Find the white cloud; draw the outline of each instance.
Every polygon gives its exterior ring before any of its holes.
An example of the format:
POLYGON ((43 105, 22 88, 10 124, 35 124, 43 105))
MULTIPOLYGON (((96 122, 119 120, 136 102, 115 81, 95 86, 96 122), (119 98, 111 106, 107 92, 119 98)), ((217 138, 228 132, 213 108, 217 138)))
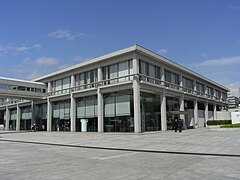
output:
POLYGON ((41 47, 41 45, 40 44, 36 44, 32 46, 30 45, 23 45, 17 46, 12 43, 8 43, 10 44, 4 45, 6 46, 0 45, 0 56, 2 55, 6 55, 8 54, 13 55, 17 55, 17 54, 29 52, 30 50, 35 49, 39 50, 41 47))
POLYGON ((82 36, 86 36, 86 34, 84 33, 75 33, 77 34, 72 33, 72 31, 68 29, 63 29, 65 30, 59 29, 58 30, 48 33, 48 37, 53 38, 62 39, 73 40, 77 37, 82 36))
POLYGON ((161 49, 157 51, 158 53, 158 54, 162 55, 167 53, 169 51, 166 49, 161 49))
POLYGON ((221 58, 208 60, 201 62, 203 63, 195 64, 198 66, 222 66, 227 65, 240 64, 240 56, 236 56, 236 57, 221 58))
POLYGON ((15 47, 15 50, 18 52, 26 52, 31 49, 30 48, 30 47, 23 46, 21 47, 15 47))
POLYGON ((42 46, 39 44, 34 44, 32 47, 38 50, 41 49, 42 46))
POLYGON ((227 85, 226 85, 230 90, 230 95, 236 96, 239 97, 240 96, 239 91, 240 85, 240 81, 232 83, 231 83, 227 85))
POLYGON ((234 10, 240 11, 240 6, 231 6, 230 8, 234 10))
POLYGON ((36 65, 41 66, 50 66, 58 64, 58 63, 57 59, 50 57, 40 57, 38 58, 34 61, 36 65))

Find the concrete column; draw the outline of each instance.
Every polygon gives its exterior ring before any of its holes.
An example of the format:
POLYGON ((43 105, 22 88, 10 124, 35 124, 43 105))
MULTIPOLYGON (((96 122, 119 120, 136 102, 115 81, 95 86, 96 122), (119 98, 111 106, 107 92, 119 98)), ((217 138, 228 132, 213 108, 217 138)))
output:
POLYGON ((20 131, 20 124, 21 114, 21 110, 19 106, 19 104, 17 104, 17 112, 16 125, 16 131, 20 131))
POLYGON ((208 102, 205 102, 205 124, 207 127, 208 115, 208 102))
POLYGON ((52 91, 52 87, 51 82, 48 82, 48 87, 47 92, 51 92, 52 91))
POLYGON ((133 81, 133 91, 134 115, 134 132, 137 133, 141 133, 141 119, 140 102, 140 91, 139 74, 139 60, 136 54, 135 55, 133 59, 133 72, 135 75, 133 81))
POLYGON ((193 86, 194 92, 192 93, 196 94, 197 89, 196 84, 196 80, 193 80, 193 86))
POLYGON ((103 94, 101 93, 99 87, 97 91, 98 105, 98 132, 100 133, 104 132, 104 127, 103 129, 104 125, 104 120, 103 113, 104 109, 103 105, 104 107, 103 100, 103 94))
MULTIPOLYGON (((103 115, 104 107, 103 99, 103 95, 100 90, 99 83, 98 86, 97 94, 98 106, 98 132, 100 133, 104 132, 104 119, 103 115)), ((103 79, 102 67, 98 67, 98 82, 102 81, 103 79)))
POLYGON ((47 100, 47 130, 48 132, 52 131, 52 101, 51 103, 49 97, 47 100))
POLYGON ((98 67, 98 82, 103 80, 103 76, 102 67, 98 67))
POLYGON ((71 87, 73 91, 73 87, 77 86, 76 85, 76 80, 74 75, 71 75, 71 87))
POLYGON ((161 81, 163 82, 160 84, 164 86, 165 85, 164 80, 165 82, 165 76, 164 72, 165 68, 163 67, 161 67, 161 81))
POLYGON ((181 73, 179 76, 180 88, 180 90, 183 90, 183 77, 181 73))
POLYGON ((70 114, 71 126, 71 132, 76 132, 76 100, 73 96, 73 94, 71 94, 70 110, 70 114))
POLYGON ((193 128, 197 127, 196 126, 196 123, 198 127, 198 104, 197 97, 194 101, 194 113, 193 124, 193 128))
POLYGON ((36 124, 35 115, 35 110, 34 103, 32 100, 31 105, 32 115, 31 124, 36 124))
POLYGON ((161 131, 167 131, 167 126, 166 111, 166 100, 165 89, 161 95, 161 103, 160 101, 161 105, 161 131))
POLYGON ((8 131, 9 129, 10 113, 10 111, 8 107, 6 105, 6 117, 5 130, 8 131))
POLYGON ((213 106, 213 119, 216 120, 217 120, 217 116, 216 103, 214 103, 213 106))
POLYGON ((181 95, 180 99, 179 97, 180 111, 180 117, 179 118, 183 120, 183 129, 186 129, 185 118, 184 102, 184 95, 181 95))

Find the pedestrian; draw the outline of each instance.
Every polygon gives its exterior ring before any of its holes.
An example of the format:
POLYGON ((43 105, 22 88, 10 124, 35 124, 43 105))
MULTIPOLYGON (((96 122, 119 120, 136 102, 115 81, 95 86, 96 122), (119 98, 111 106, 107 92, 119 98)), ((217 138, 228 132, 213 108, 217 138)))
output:
POLYGON ((176 117, 174 121, 173 122, 173 126, 176 133, 178 129, 178 119, 176 117))
POLYGON ((181 119, 179 119, 178 124, 179 132, 182 132, 183 120, 181 119))

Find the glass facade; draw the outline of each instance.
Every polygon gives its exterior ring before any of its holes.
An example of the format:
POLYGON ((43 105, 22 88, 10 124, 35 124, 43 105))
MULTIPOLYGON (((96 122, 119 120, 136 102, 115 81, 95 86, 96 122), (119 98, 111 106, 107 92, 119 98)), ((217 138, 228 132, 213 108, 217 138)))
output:
POLYGON ((148 63, 140 60, 139 69, 139 71, 141 75, 145 75, 145 76, 141 76, 140 79, 144 81, 147 81, 153 83, 160 84, 160 78, 161 80, 160 73, 160 67, 155 66, 148 63), (146 75, 148 77, 145 77, 146 75))
POLYGON ((172 130, 173 128, 173 121, 177 118, 179 118, 180 109, 179 98, 173 97, 166 97, 166 105, 167 121, 167 128, 168 130, 172 130))
POLYGON ((54 94, 53 95, 61 94, 70 92, 69 89, 71 86, 71 81, 70 77, 66 77, 66 78, 59 79, 51 82, 52 84, 52 90, 54 94))
POLYGON ((37 130, 44 131, 48 130, 47 129, 47 104, 38 104, 40 105, 35 105, 34 110, 36 125, 37 130))
POLYGON ((78 98, 76 103, 77 105, 76 112, 77 116, 76 121, 76 131, 82 131, 93 132, 97 132, 98 130, 98 119, 97 102, 97 98, 96 96, 92 96, 90 97, 78 98))
POLYGON ((196 86, 197 94, 201 94, 201 95, 205 94, 205 92, 204 85, 198 82, 196 82, 196 86))
POLYGON ((133 74, 133 67, 132 60, 127 60, 129 61, 126 61, 119 63, 103 67, 102 72, 103 70, 103 80, 107 80, 105 82, 105 84, 114 84, 120 82, 128 81, 134 79, 131 77, 127 75, 129 75, 133 74), (120 78, 121 77, 123 78, 120 78))
POLYGON ((17 110, 15 109, 11 109, 10 112, 10 117, 9 126, 9 130, 16 130, 16 124, 17 114, 17 110))
POLYGON ((209 97, 213 97, 214 96, 214 92, 213 88, 209 87, 207 87, 207 92, 209 97))
POLYGON ((171 88, 177 87, 174 85, 180 85, 179 76, 178 74, 171 72, 167 70, 164 70, 164 73, 165 81, 170 83, 165 83, 167 87, 173 87, 171 88))
POLYGON ((141 118, 142 132, 149 131, 160 131, 161 129, 161 117, 160 100, 160 96, 148 93, 141 92, 140 109, 141 107, 141 118))
POLYGON ((108 94, 104 95, 104 132, 133 132, 134 130, 133 106, 133 99, 132 92, 124 92, 120 93, 116 93, 108 94))
POLYGON ((32 111, 31 107, 24 107, 22 108, 21 109, 21 115, 20 126, 20 130, 30 130, 31 128, 32 111))
POLYGON ((53 102, 53 110, 52 127, 52 131, 70 131, 70 101, 68 100, 65 101, 53 102))
POLYGON ((193 82, 194 81, 185 77, 184 76, 182 80, 183 82, 183 90, 186 92, 192 93, 194 88, 193 82))
POLYGON ((95 87, 95 84, 93 83, 97 82, 98 76, 97 69, 93 69, 93 70, 85 72, 75 75, 76 85, 76 89, 79 90, 95 87))

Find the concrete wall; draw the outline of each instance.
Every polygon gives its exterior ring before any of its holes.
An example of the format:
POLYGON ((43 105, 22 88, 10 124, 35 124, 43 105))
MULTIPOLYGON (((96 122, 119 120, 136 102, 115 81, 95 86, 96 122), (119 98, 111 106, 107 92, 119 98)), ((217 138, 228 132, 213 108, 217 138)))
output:
POLYGON ((231 116, 230 112, 224 111, 217 111, 217 120, 231 120, 231 116))
POLYGON ((204 127, 205 115, 205 111, 203 110, 198 110, 198 120, 197 124, 198 122, 197 127, 199 128, 203 128, 204 127))
POLYGON ((208 120, 214 120, 213 113, 213 111, 208 111, 208 120))

